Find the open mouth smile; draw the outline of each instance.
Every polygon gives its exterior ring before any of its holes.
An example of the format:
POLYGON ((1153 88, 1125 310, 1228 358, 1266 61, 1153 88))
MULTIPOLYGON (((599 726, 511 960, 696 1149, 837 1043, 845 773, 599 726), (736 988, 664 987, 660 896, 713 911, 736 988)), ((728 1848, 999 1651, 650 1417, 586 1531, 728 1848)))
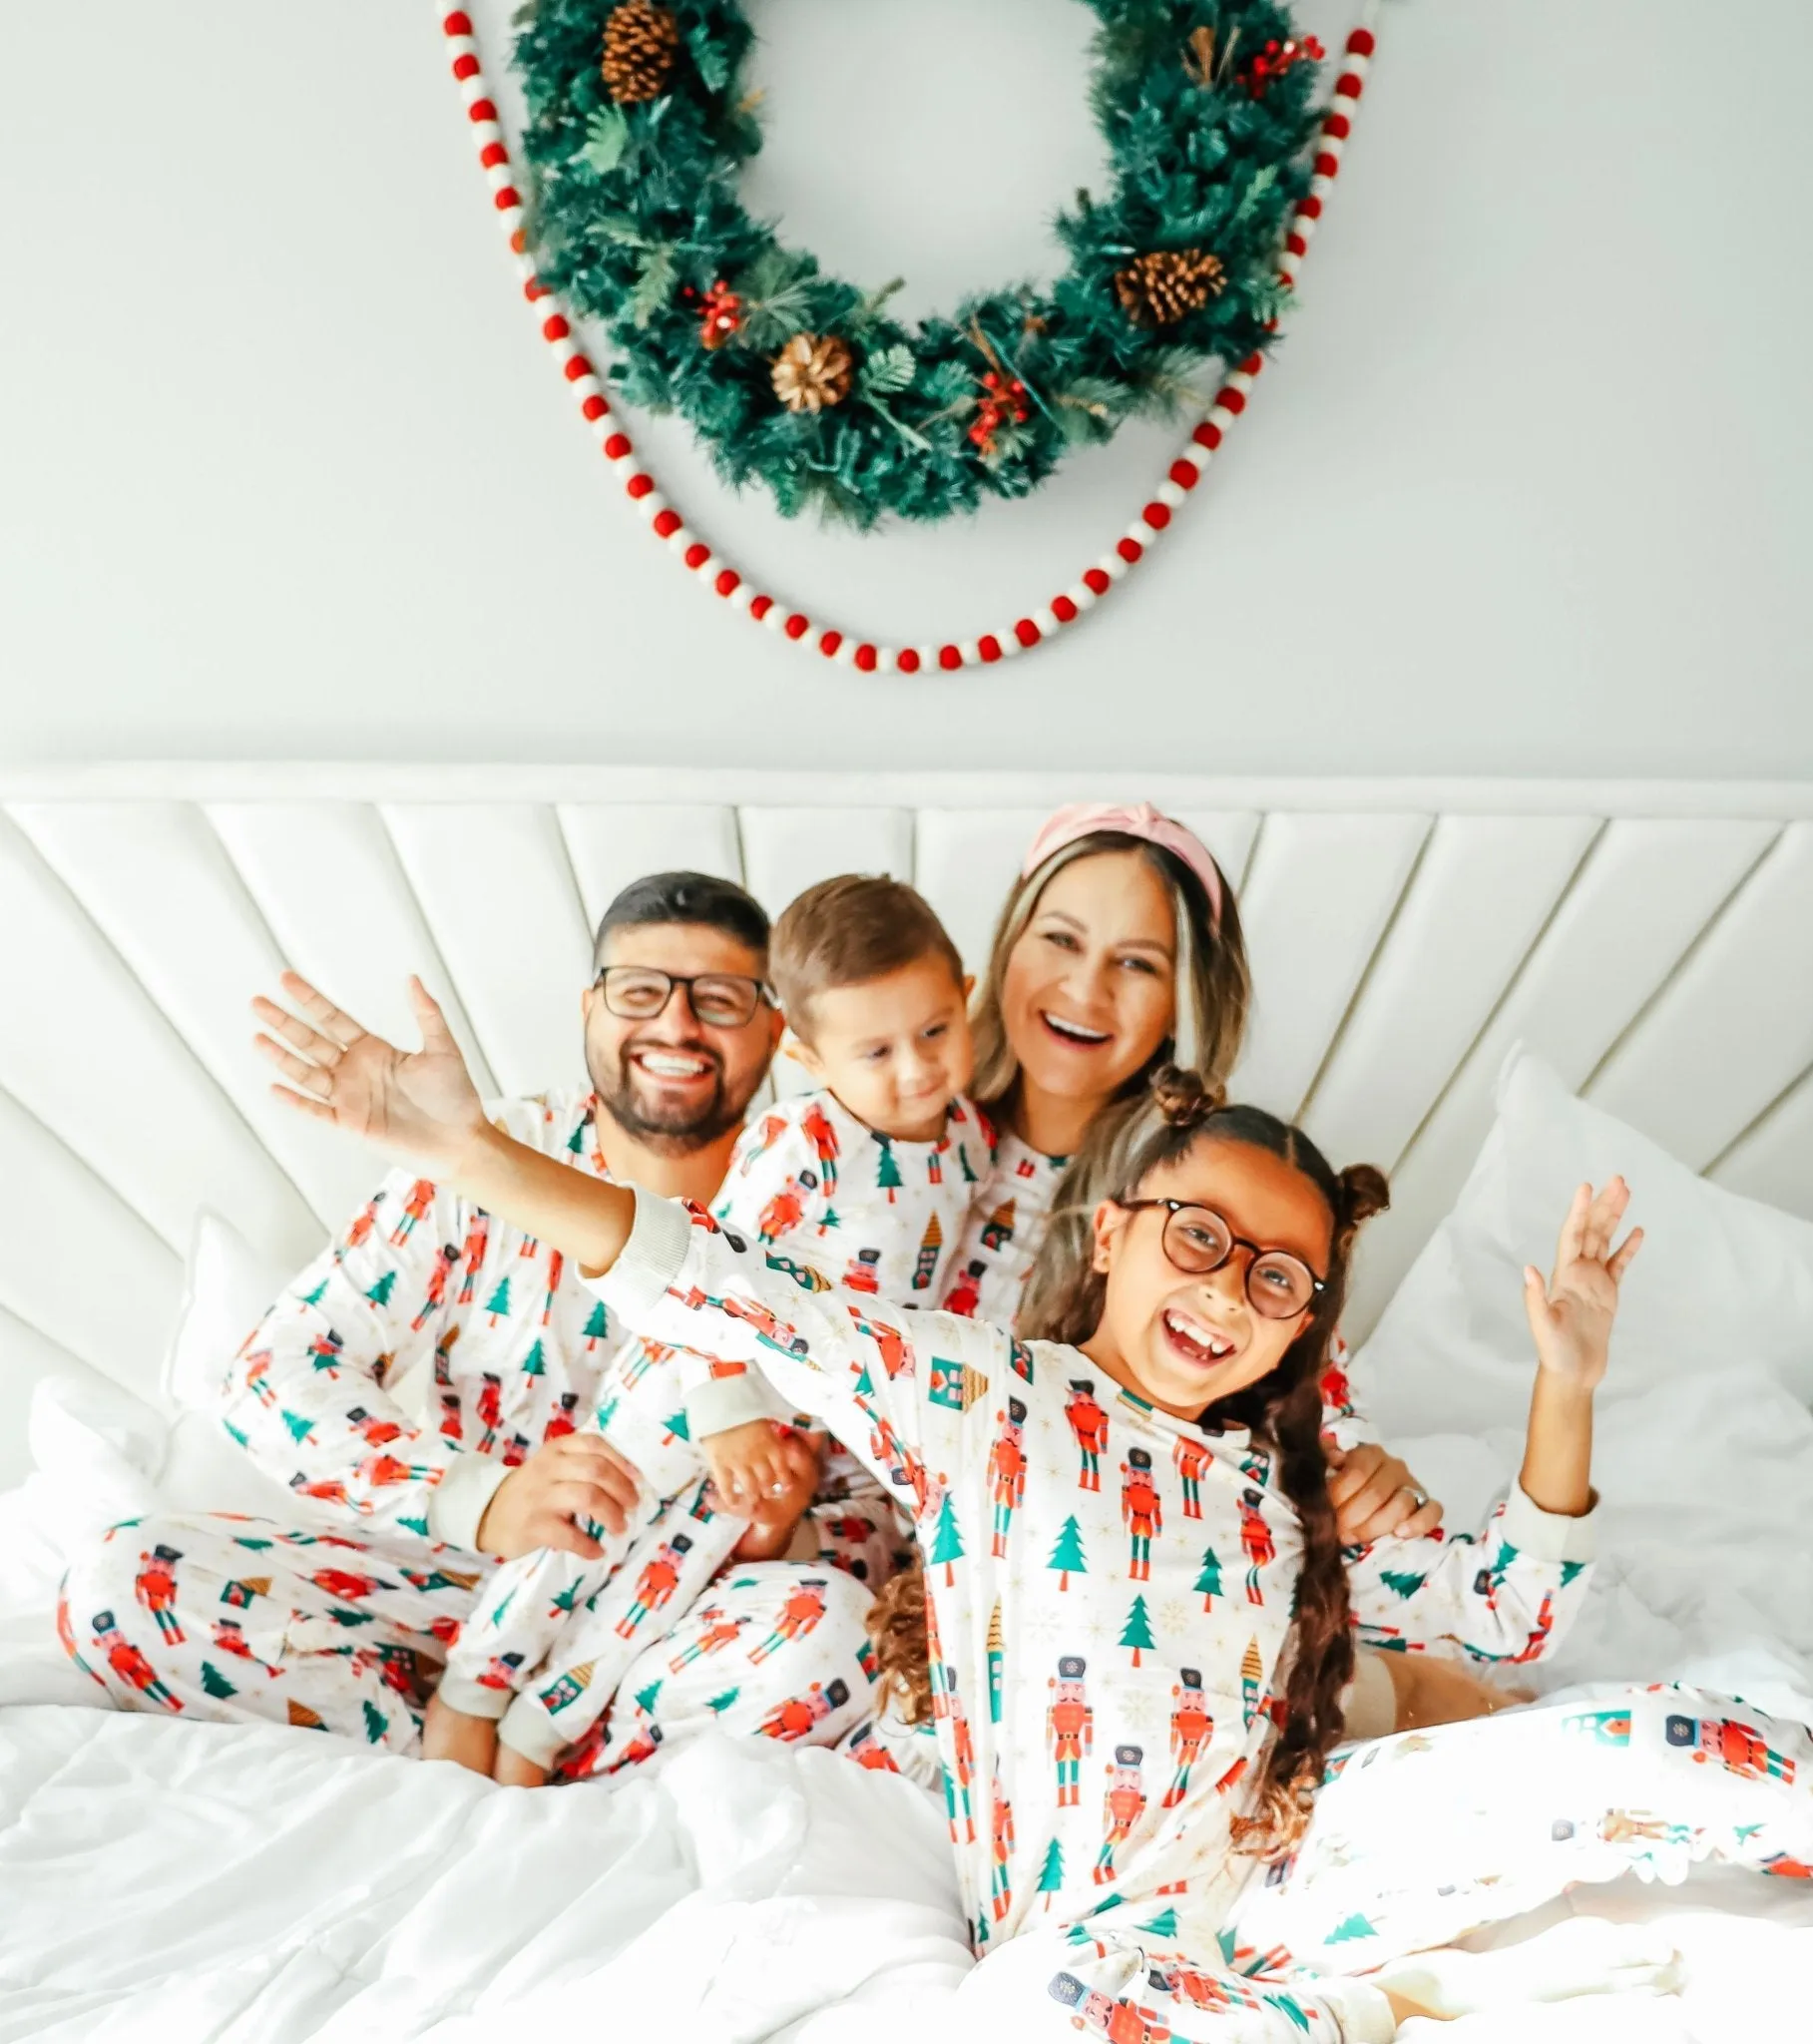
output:
POLYGON ((1111 1033, 1093 1029, 1046 1011, 1040 1011, 1040 1019, 1046 1029, 1060 1041, 1076 1048, 1098 1048, 1112 1041, 1111 1033))
POLYGON ((671 1084, 695 1082, 715 1075, 715 1066, 712 1060, 697 1054, 647 1050, 633 1054, 632 1061, 638 1069, 657 1081, 671 1084))
POLYGON ((1185 1359, 1198 1367, 1210 1369, 1235 1353, 1236 1344, 1231 1338, 1196 1318, 1173 1307, 1165 1310, 1161 1316, 1161 1324, 1168 1344, 1185 1359))

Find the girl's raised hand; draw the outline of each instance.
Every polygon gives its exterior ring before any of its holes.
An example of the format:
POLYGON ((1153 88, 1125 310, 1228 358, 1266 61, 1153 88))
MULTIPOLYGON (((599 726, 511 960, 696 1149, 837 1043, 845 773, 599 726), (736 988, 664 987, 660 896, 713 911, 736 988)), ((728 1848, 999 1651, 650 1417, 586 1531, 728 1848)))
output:
POLYGON ((487 1126, 481 1101, 440 1008, 416 977, 409 981, 410 998, 424 1039, 421 1051, 404 1052, 357 1024, 297 973, 284 972, 280 990, 305 1020, 262 996, 251 1001, 254 1014, 274 1035, 258 1034, 254 1044, 291 1082, 271 1089, 286 1104, 443 1176, 451 1172, 487 1126))
POLYGON ((1612 1242, 1629 1200, 1629 1190, 1620 1176, 1595 1195, 1589 1184, 1578 1188, 1561 1232, 1554 1275, 1547 1284, 1534 1266, 1525 1271, 1525 1302, 1541 1369, 1561 1384, 1584 1393, 1594 1389, 1604 1374, 1621 1278, 1642 1244, 1642 1229, 1634 1229, 1615 1250, 1612 1242))

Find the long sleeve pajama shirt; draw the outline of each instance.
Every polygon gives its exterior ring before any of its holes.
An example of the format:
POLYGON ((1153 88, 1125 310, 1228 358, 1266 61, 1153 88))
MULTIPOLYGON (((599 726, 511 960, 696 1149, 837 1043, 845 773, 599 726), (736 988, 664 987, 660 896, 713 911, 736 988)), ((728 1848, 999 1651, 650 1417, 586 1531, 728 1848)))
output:
MULTIPOLYGON (((277 1299, 224 1376, 221 1411, 227 1433, 298 1501, 294 1523, 255 1523, 213 1514, 159 1519, 118 1530, 71 1569, 61 1627, 67 1647, 120 1704, 215 1718, 257 1717, 333 1731, 399 1751, 415 1751, 425 1688, 500 1565, 476 1550, 477 1524, 511 1466, 594 1414, 606 1383, 649 1369, 649 1354, 548 1247, 435 1183, 398 1172, 277 1299)), ((699 1504, 690 1463, 630 1582, 653 1566, 666 1651, 654 1631, 627 1665, 639 1694, 695 1642, 688 1608, 735 1538, 736 1522, 687 1516, 699 1504), (689 1558, 668 1588, 662 1549, 689 1558)), ((727 1674, 738 1655, 719 1646, 691 1657, 692 1680, 721 1705, 714 1722, 754 1731, 796 1690, 788 1650, 727 1674)), ((574 1091, 506 1103, 495 1112, 512 1135, 597 1177, 607 1177, 591 1095, 574 1091)), ((802 1572, 772 1565, 713 1588, 720 1610, 701 1628, 755 1642, 772 1634, 802 1572)), ((812 1668, 834 1659, 847 1686, 860 1672, 862 1597, 853 1583, 825 1587, 812 1668)), ((702 1716, 685 1684, 669 1681, 664 1723, 670 1735, 702 1716)), ((627 1723, 619 1746, 589 1749, 601 1766, 649 1746, 653 1732, 627 1723)))
MULTIPOLYGON (((1155 1970, 1179 1966, 1255 2016, 1242 2035, 1282 2039, 1316 2018, 1327 2036, 1376 2034, 1381 1997, 1353 1984, 1257 1989, 1228 1973, 1219 1943, 1253 1863, 1231 1851, 1232 1826, 1267 1738, 1301 1548, 1301 1531, 1265 1448, 1237 1427, 1217 1433, 1165 1415, 1119 1387, 1101 1387, 1105 1419, 1080 1440, 1069 1407, 1091 1364, 1075 1348, 1018 1341, 986 1323, 945 1313, 879 1317, 871 1304, 681 1207, 640 1197, 636 1232, 614 1270, 596 1287, 610 1309, 660 1343, 759 1363, 785 1399, 822 1417, 912 1514, 925 1568, 940 1757, 965 1908, 978 1952, 1050 1932, 1082 2004, 1155 1970)), ((1394 1542, 1386 1565, 1359 1556, 1352 1567, 1355 1613, 1407 1640, 1454 1640, 1482 1657, 1518 1659, 1562 1628, 1584 1597, 1592 1521, 1553 1518, 1516 1490, 1474 1542, 1394 1542)))

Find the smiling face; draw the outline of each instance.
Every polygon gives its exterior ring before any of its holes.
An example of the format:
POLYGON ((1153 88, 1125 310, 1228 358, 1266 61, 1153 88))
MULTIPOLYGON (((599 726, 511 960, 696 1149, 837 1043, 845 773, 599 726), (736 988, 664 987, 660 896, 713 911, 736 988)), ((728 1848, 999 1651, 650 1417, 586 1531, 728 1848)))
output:
POLYGON ((931 1141, 943 1133, 949 1102, 969 1086, 973 1053, 967 1012, 968 982, 960 979, 944 956, 932 953, 873 980, 815 991, 794 1024, 800 1062, 853 1115, 874 1131, 904 1141, 931 1141))
MULTIPOLYGON (((583 996, 588 1070, 601 1107, 629 1135, 680 1154, 705 1147, 739 1123, 767 1071, 782 1025, 777 1011, 764 1000, 741 1027, 707 1027, 695 1017, 686 988, 676 987, 663 1013, 650 1019, 628 1019, 612 1014, 597 983, 583 996)), ((761 980, 766 961, 726 931, 704 924, 663 923, 622 927, 611 934, 603 964, 647 966, 681 978, 719 973, 761 980)))
POLYGON ((1173 1029, 1176 997, 1176 934, 1173 901, 1164 880, 1138 851, 1104 851, 1078 858, 1053 873, 1008 957, 1000 991, 1004 1025, 1028 1092, 1095 1108, 1113 1098, 1127 1081, 1143 1068, 1173 1029))
MULTIPOLYGON (((1186 1420, 1274 1371, 1310 1321, 1310 1310, 1279 1320, 1258 1313, 1246 1295, 1245 1278, 1252 1252, 1239 1249, 1218 1271, 1191 1278, 1172 1265, 1163 1248, 1164 1210, 1127 1210, 1110 1201, 1097 1210, 1094 1268, 1108 1275, 1102 1320, 1083 1350, 1110 1376, 1160 1409, 1186 1420)), ((1153 1169, 1135 1191, 1140 1198, 1181 1200, 1211 1208, 1228 1222, 1235 1234, 1267 1250, 1287 1251, 1321 1278, 1329 1272, 1333 1230, 1331 1213, 1316 1185, 1293 1165, 1261 1148, 1208 1136, 1180 1159, 1153 1169)))

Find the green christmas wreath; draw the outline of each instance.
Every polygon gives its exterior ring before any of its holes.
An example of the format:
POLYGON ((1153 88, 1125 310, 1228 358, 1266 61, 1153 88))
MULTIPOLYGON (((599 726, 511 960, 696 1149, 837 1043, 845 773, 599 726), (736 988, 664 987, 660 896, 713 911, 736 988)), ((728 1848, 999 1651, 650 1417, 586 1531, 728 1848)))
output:
POLYGON ((1267 344, 1284 300, 1276 262, 1290 212, 1307 188, 1318 117, 1311 100, 1320 47, 1268 0, 1086 0, 1100 18, 1091 103, 1113 159, 1113 192, 1101 201, 1084 192, 1055 222, 1069 264, 1050 289, 1007 284, 909 329, 886 311, 894 285, 866 290, 827 273, 741 206, 737 175, 762 138, 738 79, 754 35, 736 0, 535 0, 515 49, 530 109, 525 150, 535 174, 531 227, 540 274, 577 309, 603 323, 617 352, 612 376, 629 402, 684 416, 730 483, 762 482, 788 516, 808 508, 867 528, 885 513, 929 521, 974 508, 983 495, 1024 496, 1075 446, 1110 437, 1123 419, 1184 402, 1204 359, 1238 360, 1267 344))

